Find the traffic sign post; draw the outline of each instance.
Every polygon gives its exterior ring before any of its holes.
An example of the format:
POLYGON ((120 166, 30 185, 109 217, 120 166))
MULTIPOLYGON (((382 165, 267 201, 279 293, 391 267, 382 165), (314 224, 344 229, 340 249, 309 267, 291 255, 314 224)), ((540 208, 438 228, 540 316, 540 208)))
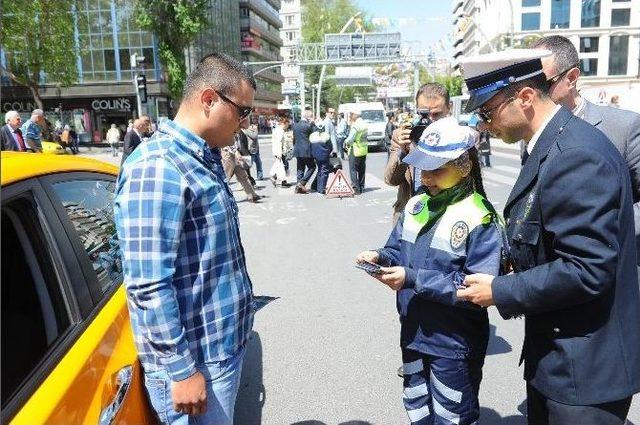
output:
POLYGON ((354 196, 354 192, 349 181, 344 174, 342 170, 338 169, 336 172, 328 186, 326 193, 326 198, 335 198, 352 197, 354 196))

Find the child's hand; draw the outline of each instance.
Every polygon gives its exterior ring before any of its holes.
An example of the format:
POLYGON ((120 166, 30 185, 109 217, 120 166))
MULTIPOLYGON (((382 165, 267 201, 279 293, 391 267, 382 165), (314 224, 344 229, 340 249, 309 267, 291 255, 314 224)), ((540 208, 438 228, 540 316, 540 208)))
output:
POLYGON ((379 260, 379 254, 375 251, 364 251, 360 253, 359 253, 356 258, 356 262, 360 263, 366 261, 377 264, 379 260))
POLYGON ((397 291, 401 289, 404 285, 406 274, 405 268, 400 266, 396 266, 392 267, 385 267, 381 268, 382 274, 373 276, 378 280, 391 288, 392 290, 397 291))

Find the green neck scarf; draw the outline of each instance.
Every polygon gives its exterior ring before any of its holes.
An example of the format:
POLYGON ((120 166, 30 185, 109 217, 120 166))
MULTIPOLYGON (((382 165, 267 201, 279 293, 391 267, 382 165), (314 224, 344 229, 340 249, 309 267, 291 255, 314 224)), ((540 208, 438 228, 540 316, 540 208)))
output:
POLYGON ((469 176, 457 185, 451 188, 443 190, 434 196, 430 196, 427 192, 423 194, 422 203, 426 206, 420 215, 424 214, 429 216, 423 218, 422 221, 426 218, 426 222, 422 226, 421 232, 429 230, 442 216, 445 212, 448 206, 456 203, 466 198, 474 192, 473 181, 469 176))

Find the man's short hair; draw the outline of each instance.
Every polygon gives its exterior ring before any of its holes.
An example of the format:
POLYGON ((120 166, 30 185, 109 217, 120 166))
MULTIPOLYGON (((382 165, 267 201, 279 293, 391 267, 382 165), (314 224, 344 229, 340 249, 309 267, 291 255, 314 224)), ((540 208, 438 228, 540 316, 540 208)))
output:
POLYGON ((440 97, 444 99, 446 107, 450 101, 450 97, 448 91, 445 86, 439 83, 428 83, 421 86, 418 90, 415 97, 416 101, 419 97, 424 96, 428 98, 440 97))
POLYGON ((42 109, 34 109, 31 114, 31 116, 43 116, 44 118, 44 113, 42 109))
POLYGON ((5 115, 5 123, 9 123, 10 120, 16 117, 18 117, 20 116, 18 112, 14 110, 9 110, 5 115))
POLYGON ((202 58, 196 67, 189 75, 186 80, 183 94, 183 98, 187 99, 198 91, 207 87, 211 87, 224 95, 232 95, 243 80, 250 84, 253 89, 256 90, 256 82, 251 72, 238 60, 228 55, 216 52, 208 55, 202 58))
POLYGON ((578 66, 579 62, 578 52, 572 42, 566 37, 558 35, 553 35, 540 38, 533 43, 532 48, 540 48, 550 50, 554 55, 553 59, 555 66, 555 72, 562 72, 572 68, 578 66))
POLYGON ((533 89, 538 93, 540 97, 545 98, 549 98, 549 83, 544 73, 541 73, 533 77, 515 83, 509 86, 503 90, 514 95, 524 87, 529 87, 533 89))

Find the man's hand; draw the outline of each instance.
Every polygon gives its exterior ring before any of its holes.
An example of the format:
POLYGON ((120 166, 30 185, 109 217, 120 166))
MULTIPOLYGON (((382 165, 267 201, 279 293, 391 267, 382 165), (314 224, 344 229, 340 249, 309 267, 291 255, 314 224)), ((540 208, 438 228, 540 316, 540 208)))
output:
POLYGON ((491 275, 483 274, 474 274, 466 276, 464 283, 468 286, 466 288, 457 290, 457 295, 458 299, 468 301, 483 307, 488 307, 494 305, 492 294, 492 283, 495 277, 491 275))
POLYGON ((181 381, 173 382, 171 386, 171 393, 174 410, 192 416, 199 415, 207 411, 207 396, 204 376, 200 372, 196 372, 195 374, 181 381))
POLYGON ((356 260, 357 263, 366 262, 377 263, 379 260, 379 256, 378 252, 374 251, 363 251, 357 255, 356 260))
POLYGON ((393 290, 396 291, 400 290, 404 285, 406 274, 405 267, 395 266, 393 267, 382 267, 381 270, 384 274, 372 275, 378 280, 386 285, 393 290))
POLYGON ((392 149, 397 150, 402 150, 406 153, 408 153, 410 148, 411 142, 410 136, 411 134, 411 127, 409 123, 403 123, 400 127, 393 131, 392 135, 391 144, 392 149))

